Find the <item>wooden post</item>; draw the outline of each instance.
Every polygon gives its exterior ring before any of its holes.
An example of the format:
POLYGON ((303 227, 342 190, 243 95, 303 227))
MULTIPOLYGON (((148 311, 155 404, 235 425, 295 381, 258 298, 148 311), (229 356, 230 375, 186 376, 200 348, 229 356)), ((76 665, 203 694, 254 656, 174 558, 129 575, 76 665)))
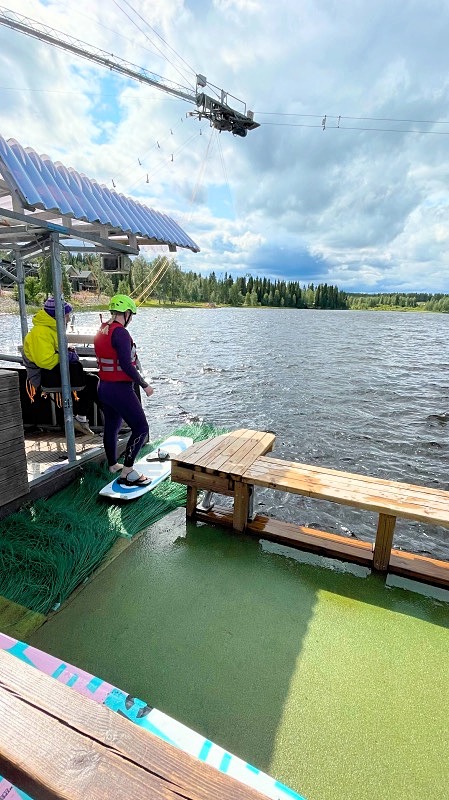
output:
POLYGON ((197 499, 198 491, 197 487, 192 486, 188 485, 187 487, 187 491, 186 514, 187 518, 192 518, 195 516, 195 512, 197 503, 197 499))
POLYGON ((241 532, 245 531, 247 525, 249 509, 250 486, 240 481, 235 481, 234 488, 234 501, 233 524, 233 528, 238 531, 241 532))
POLYGON ((375 571, 386 572, 388 569, 390 558, 396 521, 396 517, 380 513, 379 517, 373 556, 373 567, 375 571))

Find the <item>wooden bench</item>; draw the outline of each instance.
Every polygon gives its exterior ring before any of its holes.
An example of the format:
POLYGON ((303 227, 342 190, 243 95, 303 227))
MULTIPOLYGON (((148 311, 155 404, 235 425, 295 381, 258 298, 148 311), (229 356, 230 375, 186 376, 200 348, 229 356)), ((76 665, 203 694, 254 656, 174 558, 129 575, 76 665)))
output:
MULTIPOLYGON (((265 457, 260 457, 247 468, 242 477, 243 483, 248 486, 256 485, 338 503, 377 513, 379 515, 373 557, 373 567, 380 571, 385 571, 389 565, 396 519, 400 517, 426 523, 449 527, 449 492, 395 481, 390 481, 354 473, 347 473, 315 466, 265 457)), ((244 505, 248 503, 249 491, 242 501, 244 505)))
POLYGON ((172 479, 188 485, 187 515, 213 524, 230 525, 237 531, 318 553, 358 563, 381 572, 389 571, 449 588, 449 562, 392 549, 394 531, 397 517, 449 528, 449 492, 422 486, 387 480, 274 458, 265 454, 273 448, 274 434, 243 429, 195 444, 172 463, 172 479), (250 518, 251 498, 255 486, 264 487, 332 502, 376 513, 378 517, 375 544, 261 516, 250 518), (232 496, 234 500, 234 510, 216 507, 211 511, 197 506, 197 492, 201 490, 232 496))
POLYGON ((193 517, 196 511, 198 490, 203 490, 234 497, 234 519, 236 528, 241 531, 245 526, 248 514, 249 500, 249 490, 242 480, 243 473, 258 458, 271 450, 275 440, 275 434, 247 429, 240 429, 231 433, 212 438, 195 444, 182 453, 180 458, 172 460, 171 473, 172 480, 187 485, 187 517, 193 517))

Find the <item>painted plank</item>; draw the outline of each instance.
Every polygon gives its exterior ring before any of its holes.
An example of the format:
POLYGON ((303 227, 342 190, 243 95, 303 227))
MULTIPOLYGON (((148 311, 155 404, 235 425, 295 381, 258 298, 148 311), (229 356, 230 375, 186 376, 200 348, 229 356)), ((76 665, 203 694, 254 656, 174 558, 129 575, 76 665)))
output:
POLYGON ((149 797, 162 800, 177 800, 181 797, 192 800, 260 800, 262 795, 199 761, 123 718, 106 707, 76 693, 7 653, 0 650, 0 774, 37 800, 63 798, 73 800, 97 800, 122 794, 137 800, 145 800, 149 797))

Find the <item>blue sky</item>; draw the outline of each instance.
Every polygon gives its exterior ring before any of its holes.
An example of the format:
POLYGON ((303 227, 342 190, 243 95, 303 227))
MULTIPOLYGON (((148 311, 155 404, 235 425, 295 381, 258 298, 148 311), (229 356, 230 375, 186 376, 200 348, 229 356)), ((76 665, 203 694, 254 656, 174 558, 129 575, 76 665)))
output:
POLYGON ((177 259, 183 268, 203 272, 262 275, 314 283, 326 281, 349 291, 449 291, 449 160, 449 89, 446 32, 449 28, 449 5, 443 1, 381 0, 368 4, 360 0, 278 0, 151 0, 17 0, 14 10, 181 84, 194 86, 196 72, 204 73, 210 82, 245 101, 262 126, 243 139, 211 130, 207 121, 185 116, 194 106, 0 26, 0 90, 2 102, 1 134, 80 171, 174 217, 202 249, 199 254, 178 251, 177 259))

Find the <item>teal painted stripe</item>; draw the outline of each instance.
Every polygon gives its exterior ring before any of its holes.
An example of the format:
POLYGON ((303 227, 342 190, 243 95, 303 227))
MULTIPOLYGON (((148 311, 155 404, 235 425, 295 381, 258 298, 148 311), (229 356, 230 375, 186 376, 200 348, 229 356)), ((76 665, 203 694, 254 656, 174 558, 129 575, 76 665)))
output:
POLYGON ((28 665, 35 666, 33 662, 26 656, 24 651, 28 648, 28 645, 21 642, 18 642, 6 651, 15 656, 28 665))
POLYGON ((86 689, 91 692, 93 693, 105 682, 101 679, 96 677, 93 677, 90 682, 86 685, 86 689))
POLYGON ((66 668, 66 664, 60 664, 54 672, 51 677, 56 678, 57 678, 64 672, 66 668))
POLYGON ((70 687, 73 687, 74 685, 78 680, 79 675, 72 675, 66 685, 70 687))
POLYGON ((219 768, 220 772, 225 773, 227 773, 230 764, 232 759, 232 756, 228 753, 224 753, 219 768))
POLYGON ((261 771, 257 768, 247 763, 246 765, 245 765, 247 769, 255 774, 259 774, 260 772, 261 771))
POLYGON ((32 800, 32 799, 29 795, 24 792, 20 790, 15 787, 15 789, 21 800, 32 800))
POLYGON ((274 785, 276 789, 282 791, 287 797, 292 798, 296 800, 305 800, 303 797, 293 790, 278 781, 275 781, 274 785))
POLYGON ((205 740, 203 743, 202 747, 199 754, 198 755, 198 759, 205 762, 211 749, 213 745, 213 743, 209 740, 205 740))

